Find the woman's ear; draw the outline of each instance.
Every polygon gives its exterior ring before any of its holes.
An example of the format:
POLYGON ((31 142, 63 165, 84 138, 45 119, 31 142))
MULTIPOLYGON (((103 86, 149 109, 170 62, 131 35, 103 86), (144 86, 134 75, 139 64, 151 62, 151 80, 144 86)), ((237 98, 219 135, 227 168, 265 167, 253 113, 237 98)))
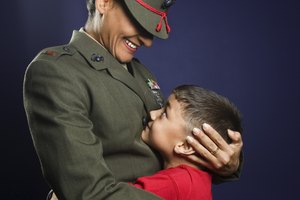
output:
POLYGON ((98 10, 100 14, 104 14, 108 9, 112 7, 113 3, 114 0, 95 0, 95 6, 97 10, 98 10))
POLYGON ((195 153, 194 149, 185 141, 183 142, 178 142, 174 147, 174 152, 178 154, 187 156, 195 153))

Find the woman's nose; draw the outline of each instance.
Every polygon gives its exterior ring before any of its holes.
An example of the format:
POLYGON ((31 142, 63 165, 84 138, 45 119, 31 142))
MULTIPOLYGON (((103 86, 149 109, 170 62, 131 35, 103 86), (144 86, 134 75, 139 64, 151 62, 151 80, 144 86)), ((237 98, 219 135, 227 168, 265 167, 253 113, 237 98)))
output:
POLYGON ((153 36, 151 35, 150 37, 140 36, 140 39, 145 47, 151 47, 153 42, 153 36))
POLYGON ((141 42, 142 42, 145 47, 151 47, 153 42, 153 35, 149 33, 145 30, 141 29, 140 32, 139 38, 141 42))

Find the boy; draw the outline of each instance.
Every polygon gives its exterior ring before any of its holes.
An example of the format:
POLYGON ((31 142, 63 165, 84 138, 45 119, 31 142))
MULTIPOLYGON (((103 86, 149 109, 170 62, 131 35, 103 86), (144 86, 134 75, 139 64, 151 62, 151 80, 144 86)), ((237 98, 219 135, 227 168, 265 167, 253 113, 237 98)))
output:
MULTIPOLYGON (((199 164, 192 163, 186 156, 196 153, 186 141, 186 137, 191 140, 192 130, 195 127, 208 126, 210 123, 229 144, 230 140, 227 134, 227 129, 242 132, 240 114, 238 110, 228 99, 213 92, 193 85, 182 85, 173 90, 164 109, 161 113, 154 112, 150 113, 152 120, 145 129, 142 134, 142 140, 160 153, 164 161, 164 169, 153 175, 139 178, 134 185, 139 188, 149 191, 167 200, 181 199, 192 200, 208 200, 212 199, 211 186, 211 174, 203 168, 199 168, 199 164)), ((218 154, 218 147, 213 153, 218 154)))

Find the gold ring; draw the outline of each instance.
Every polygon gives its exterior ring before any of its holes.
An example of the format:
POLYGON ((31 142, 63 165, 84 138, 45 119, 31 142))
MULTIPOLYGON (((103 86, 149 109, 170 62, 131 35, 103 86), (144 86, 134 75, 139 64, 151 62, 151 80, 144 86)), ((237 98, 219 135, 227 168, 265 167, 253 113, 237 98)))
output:
POLYGON ((215 156, 219 149, 218 146, 216 149, 211 151, 211 154, 215 156))

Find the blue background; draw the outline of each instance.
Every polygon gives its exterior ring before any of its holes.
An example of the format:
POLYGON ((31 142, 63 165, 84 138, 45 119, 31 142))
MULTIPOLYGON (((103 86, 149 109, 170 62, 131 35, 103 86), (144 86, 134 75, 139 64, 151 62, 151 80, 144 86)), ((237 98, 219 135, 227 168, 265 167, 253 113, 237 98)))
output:
MULTIPOLYGON (((300 3, 296 0, 229 0, 223 1, 211 0, 207 1, 197 0, 177 0, 176 4, 169 11, 169 21, 172 31, 169 40, 155 40, 152 48, 139 50, 137 57, 155 73, 166 96, 174 86, 185 83, 198 84, 228 97, 238 106, 243 114, 245 132, 243 133, 245 162, 240 181, 214 186, 214 199, 272 200, 293 199, 298 197, 299 161, 299 148, 300 132, 298 128, 299 122, 299 88, 300 44, 299 40, 300 28, 300 3)), ((68 43, 73 29, 78 29, 84 25, 87 15, 84 1, 58 0, 46 1, 34 0, 4 1, 0 11, 1 29, 1 114, 1 176, 1 199, 44 199, 49 189, 43 179, 28 129, 22 101, 22 84, 25 68, 41 48, 68 43)))

